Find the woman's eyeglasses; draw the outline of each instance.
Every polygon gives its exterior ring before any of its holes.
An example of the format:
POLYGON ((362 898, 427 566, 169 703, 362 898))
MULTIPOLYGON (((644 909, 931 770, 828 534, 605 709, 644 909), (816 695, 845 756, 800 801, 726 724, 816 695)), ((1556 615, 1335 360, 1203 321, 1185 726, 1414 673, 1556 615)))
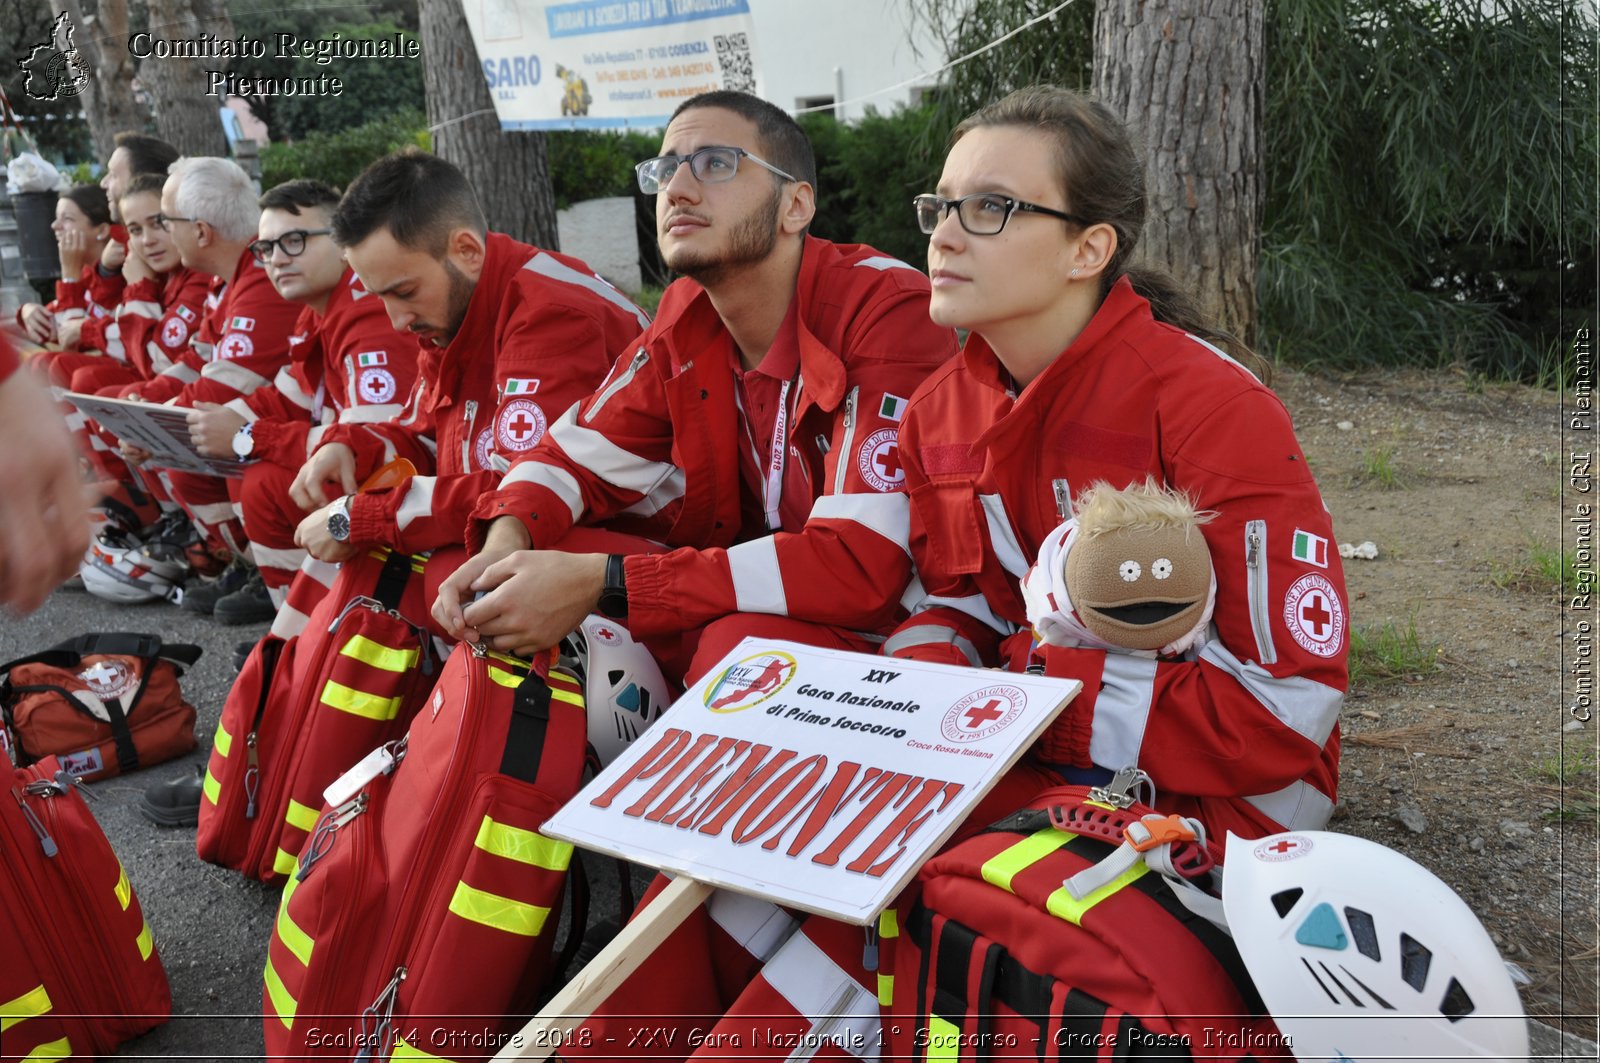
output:
POLYGON ((1013 214, 1020 212, 1047 215, 1080 225, 1088 225, 1087 221, 1077 216, 996 193, 976 193, 956 199, 948 199, 930 193, 914 196, 913 204, 921 233, 932 235, 943 217, 953 208, 963 229, 972 235, 995 235, 1001 233, 1013 214))

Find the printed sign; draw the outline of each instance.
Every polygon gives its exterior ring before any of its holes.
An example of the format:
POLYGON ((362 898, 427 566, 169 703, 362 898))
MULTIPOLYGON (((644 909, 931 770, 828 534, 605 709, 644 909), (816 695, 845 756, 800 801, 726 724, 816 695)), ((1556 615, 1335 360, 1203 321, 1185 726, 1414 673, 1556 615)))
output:
POLYGON ((189 437, 188 408, 124 400, 70 392, 63 396, 118 439, 151 453, 148 465, 199 474, 241 478, 248 463, 232 457, 213 458, 200 455, 189 437))
POLYGON ((542 828, 546 835, 783 904, 864 925, 881 911, 1080 688, 1078 681, 877 657, 746 638, 542 828))
POLYGON ((463 8, 502 127, 511 130, 641 127, 663 127, 682 100, 717 88, 760 93, 749 0, 578 0, 544 3, 527 0, 465 0, 463 8))

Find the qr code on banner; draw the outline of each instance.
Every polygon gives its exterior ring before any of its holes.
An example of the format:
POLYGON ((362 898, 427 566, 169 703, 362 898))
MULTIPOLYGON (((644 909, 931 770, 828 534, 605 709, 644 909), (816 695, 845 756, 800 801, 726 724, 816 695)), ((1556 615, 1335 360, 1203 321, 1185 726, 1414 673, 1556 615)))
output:
POLYGON ((714 35, 714 42, 719 64, 723 74, 722 87, 727 90, 755 93, 756 85, 748 34, 742 32, 723 35, 714 35))

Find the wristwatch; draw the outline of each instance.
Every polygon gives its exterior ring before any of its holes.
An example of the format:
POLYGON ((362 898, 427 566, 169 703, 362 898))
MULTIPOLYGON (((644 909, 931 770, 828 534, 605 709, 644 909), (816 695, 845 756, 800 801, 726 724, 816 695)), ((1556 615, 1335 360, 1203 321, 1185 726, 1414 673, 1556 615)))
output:
POLYGON ((604 616, 616 620, 625 620, 628 614, 628 602, 624 571, 624 555, 612 554, 607 559, 603 586, 598 603, 599 610, 604 616))
POLYGON ((254 443, 252 430, 254 423, 246 423, 237 430, 232 440, 232 448, 239 461, 248 460, 253 452, 254 443))
POLYGON ((330 511, 327 520, 327 528, 331 537, 338 542, 347 542, 350 536, 351 528, 349 511, 351 502, 350 496, 347 495, 336 501, 330 511))

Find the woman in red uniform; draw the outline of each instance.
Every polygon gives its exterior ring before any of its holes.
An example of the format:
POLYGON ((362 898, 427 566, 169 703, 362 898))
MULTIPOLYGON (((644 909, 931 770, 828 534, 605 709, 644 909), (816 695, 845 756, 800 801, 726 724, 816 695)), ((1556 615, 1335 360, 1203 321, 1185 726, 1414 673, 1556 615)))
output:
POLYGON ((928 235, 933 320, 972 333, 962 353, 935 372, 914 395, 901 426, 901 454, 911 498, 910 547, 926 597, 884 648, 890 655, 1019 669, 1040 660, 1049 674, 1081 679, 1085 688, 1044 735, 1033 756, 1071 781, 1096 782, 1135 764, 1154 778, 1161 810, 1199 817, 1219 840, 1226 829, 1248 836, 1324 825, 1336 799, 1339 712, 1347 682, 1348 611, 1331 522, 1281 402, 1257 378, 1202 336, 1215 338, 1168 278, 1128 269, 1146 212, 1142 164, 1119 121, 1104 106, 1066 90, 1033 86, 977 112, 957 127, 936 194, 916 197, 918 222, 928 235), (1217 578, 1214 622, 1197 644, 1176 658, 1123 654, 1090 648, 1035 646, 1019 585, 1047 535, 1072 515, 1073 500, 1097 481, 1121 487, 1151 479, 1184 492, 1217 516, 1203 527, 1217 578))

